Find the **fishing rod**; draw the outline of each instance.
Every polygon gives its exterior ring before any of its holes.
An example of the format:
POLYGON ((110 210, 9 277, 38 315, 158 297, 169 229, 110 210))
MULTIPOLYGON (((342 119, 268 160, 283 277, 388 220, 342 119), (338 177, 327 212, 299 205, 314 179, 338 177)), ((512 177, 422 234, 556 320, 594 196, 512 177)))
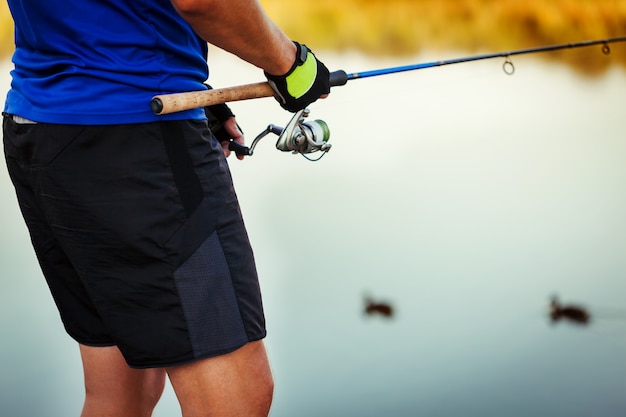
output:
MULTIPOLYGON (((460 58, 407 65, 360 72, 347 73, 341 69, 330 74, 330 87, 345 85, 348 81, 403 72, 489 59, 505 57, 505 72, 511 76, 515 70, 510 57, 519 55, 554 51, 566 49, 586 47, 597 45, 602 45, 602 52, 607 55, 611 53, 609 43, 626 42, 626 36, 611 38, 546 46, 460 58)), ((217 104, 235 101, 259 98, 271 97, 274 93, 267 81, 262 83, 249 84, 226 88, 160 95, 153 97, 151 107, 155 114, 166 114, 217 104)))
POLYGON ((497 58, 506 58, 502 68, 506 74, 513 75, 515 68, 510 58, 512 56, 554 51, 568 49, 602 45, 602 52, 606 55, 611 54, 609 43, 626 42, 626 37, 617 37, 600 40, 594 40, 563 44, 544 46, 511 51, 472 56, 468 57, 422 63, 374 70, 358 73, 347 74, 347 78, 346 82, 353 79, 365 78, 396 73, 442 66, 497 58))
MULTIPOLYGON (((606 55, 611 54, 610 43, 626 42, 626 36, 545 46, 444 60, 405 65, 360 72, 348 73, 343 70, 334 71, 330 75, 330 87, 345 85, 348 81, 398 73, 496 58, 506 58, 502 68, 506 74, 513 75, 516 69, 510 57, 514 56, 602 45, 602 52, 606 55)), ((274 92, 268 82, 256 83, 218 89, 159 95, 152 97, 151 108, 154 113, 161 115, 228 102, 269 97, 273 96, 274 92)), ((254 140, 250 149, 232 142, 232 150, 245 155, 252 155, 253 149, 261 138, 272 132, 279 136, 276 146, 279 150, 303 154, 321 151, 325 154, 330 148, 328 141, 330 134, 327 124, 320 120, 305 123, 304 119, 309 115, 309 110, 305 109, 296 113, 285 128, 271 125, 254 140)))

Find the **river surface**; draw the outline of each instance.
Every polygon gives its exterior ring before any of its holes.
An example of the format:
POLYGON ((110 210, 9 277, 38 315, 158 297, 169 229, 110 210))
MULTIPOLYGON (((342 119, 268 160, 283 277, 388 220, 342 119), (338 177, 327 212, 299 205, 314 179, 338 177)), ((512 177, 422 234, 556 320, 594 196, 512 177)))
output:
MULTIPOLYGON (((438 416, 453 417, 615 417, 626 415, 626 72, 616 68, 597 78, 586 78, 566 67, 526 57, 516 57, 514 76, 503 74, 501 61, 492 60, 353 81, 334 89, 330 97, 311 106, 312 118, 324 119, 330 127, 332 150, 316 163, 274 149, 275 138, 264 138, 248 160, 230 162, 258 264, 268 323, 267 345, 277 385, 271 417, 382 417, 438 416), (593 320, 587 325, 549 321, 548 306, 552 295, 587 308, 593 320), (395 313, 391 318, 364 314, 364 297, 391 304, 395 313)), ((81 366, 77 346, 64 332, 33 255, 4 165, 0 166, 0 264, 2 279, 0 294, 0 417, 78 417, 83 399, 81 366)), ((290 116, 269 98, 231 105, 249 140, 271 123, 285 126, 290 116)), ((330 68, 352 72, 467 55, 451 52, 424 53, 411 59, 372 59, 360 55, 317 52, 330 68)), ((219 87, 262 81, 262 72, 223 53, 211 53, 212 85, 219 87)), ((154 417, 181 416, 173 393, 168 385, 154 417)), ((8 88, 9 62, 1 66, 0 101, 8 88)), ((608 59, 598 51, 592 51, 589 59, 608 59)))

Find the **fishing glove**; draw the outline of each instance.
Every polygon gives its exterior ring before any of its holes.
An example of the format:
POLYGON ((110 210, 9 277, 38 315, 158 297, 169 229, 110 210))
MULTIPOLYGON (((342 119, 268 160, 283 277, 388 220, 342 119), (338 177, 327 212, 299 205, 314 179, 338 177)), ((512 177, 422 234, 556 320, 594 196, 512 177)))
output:
POLYGON ((272 75, 266 72, 265 75, 275 93, 277 99, 282 107, 291 112, 295 112, 304 108, 316 100, 321 96, 330 92, 329 71, 323 63, 317 60, 314 54, 304 45, 294 42, 297 48, 296 59, 290 70, 286 74, 279 76, 272 75))
MULTIPOLYGON (((235 116, 229 107, 224 103, 204 107, 208 123, 209 128, 219 142, 224 142, 229 141, 232 139, 229 133, 223 128, 223 124, 230 118, 235 116)), ((210 89, 212 89, 211 85, 205 84, 210 89)))

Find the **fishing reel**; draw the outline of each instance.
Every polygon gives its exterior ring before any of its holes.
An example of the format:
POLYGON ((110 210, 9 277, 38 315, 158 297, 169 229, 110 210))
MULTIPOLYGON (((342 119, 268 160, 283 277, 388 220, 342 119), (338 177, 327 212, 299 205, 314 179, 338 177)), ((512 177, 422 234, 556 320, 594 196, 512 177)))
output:
POLYGON ((301 154, 307 159, 313 161, 317 161, 323 157, 330 149, 332 145, 328 141, 330 137, 330 131, 327 124, 321 120, 315 120, 304 122, 311 112, 307 109, 303 109, 295 113, 285 128, 271 124, 252 141, 250 147, 243 146, 233 141, 230 142, 229 149, 238 154, 252 156, 255 148, 261 139, 271 133, 275 134, 279 137, 275 145, 278 150, 295 154, 301 154), (306 156, 316 152, 323 152, 320 156, 314 159, 306 156))

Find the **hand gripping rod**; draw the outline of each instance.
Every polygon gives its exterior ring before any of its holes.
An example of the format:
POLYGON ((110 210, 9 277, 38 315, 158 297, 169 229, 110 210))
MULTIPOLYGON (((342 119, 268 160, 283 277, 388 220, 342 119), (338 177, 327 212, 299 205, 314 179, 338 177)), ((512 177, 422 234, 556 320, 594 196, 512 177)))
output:
MULTIPOLYGON (((261 83, 248 84, 225 88, 159 95, 152 98, 151 105, 152 111, 157 114, 166 114, 223 103, 251 99, 271 97, 275 94, 268 82, 259 82, 261 83)), ((344 71, 339 70, 330 74, 330 87, 345 85, 349 79, 349 75, 344 71)))
MULTIPOLYGON (((504 70, 509 74, 513 74, 514 68, 510 60, 511 56, 560 50, 572 48, 587 47, 601 44, 603 53, 608 55, 610 52, 609 43, 626 42, 626 36, 612 38, 538 47, 512 51, 466 57, 440 61, 436 61, 388 68, 349 74, 342 70, 330 73, 330 87, 345 85, 350 80, 377 76, 441 66, 502 57, 506 58, 504 70)), ((151 110, 157 114, 167 114, 221 103, 274 96, 274 92, 267 81, 262 83, 249 84, 227 88, 158 95, 151 99, 151 110)))

